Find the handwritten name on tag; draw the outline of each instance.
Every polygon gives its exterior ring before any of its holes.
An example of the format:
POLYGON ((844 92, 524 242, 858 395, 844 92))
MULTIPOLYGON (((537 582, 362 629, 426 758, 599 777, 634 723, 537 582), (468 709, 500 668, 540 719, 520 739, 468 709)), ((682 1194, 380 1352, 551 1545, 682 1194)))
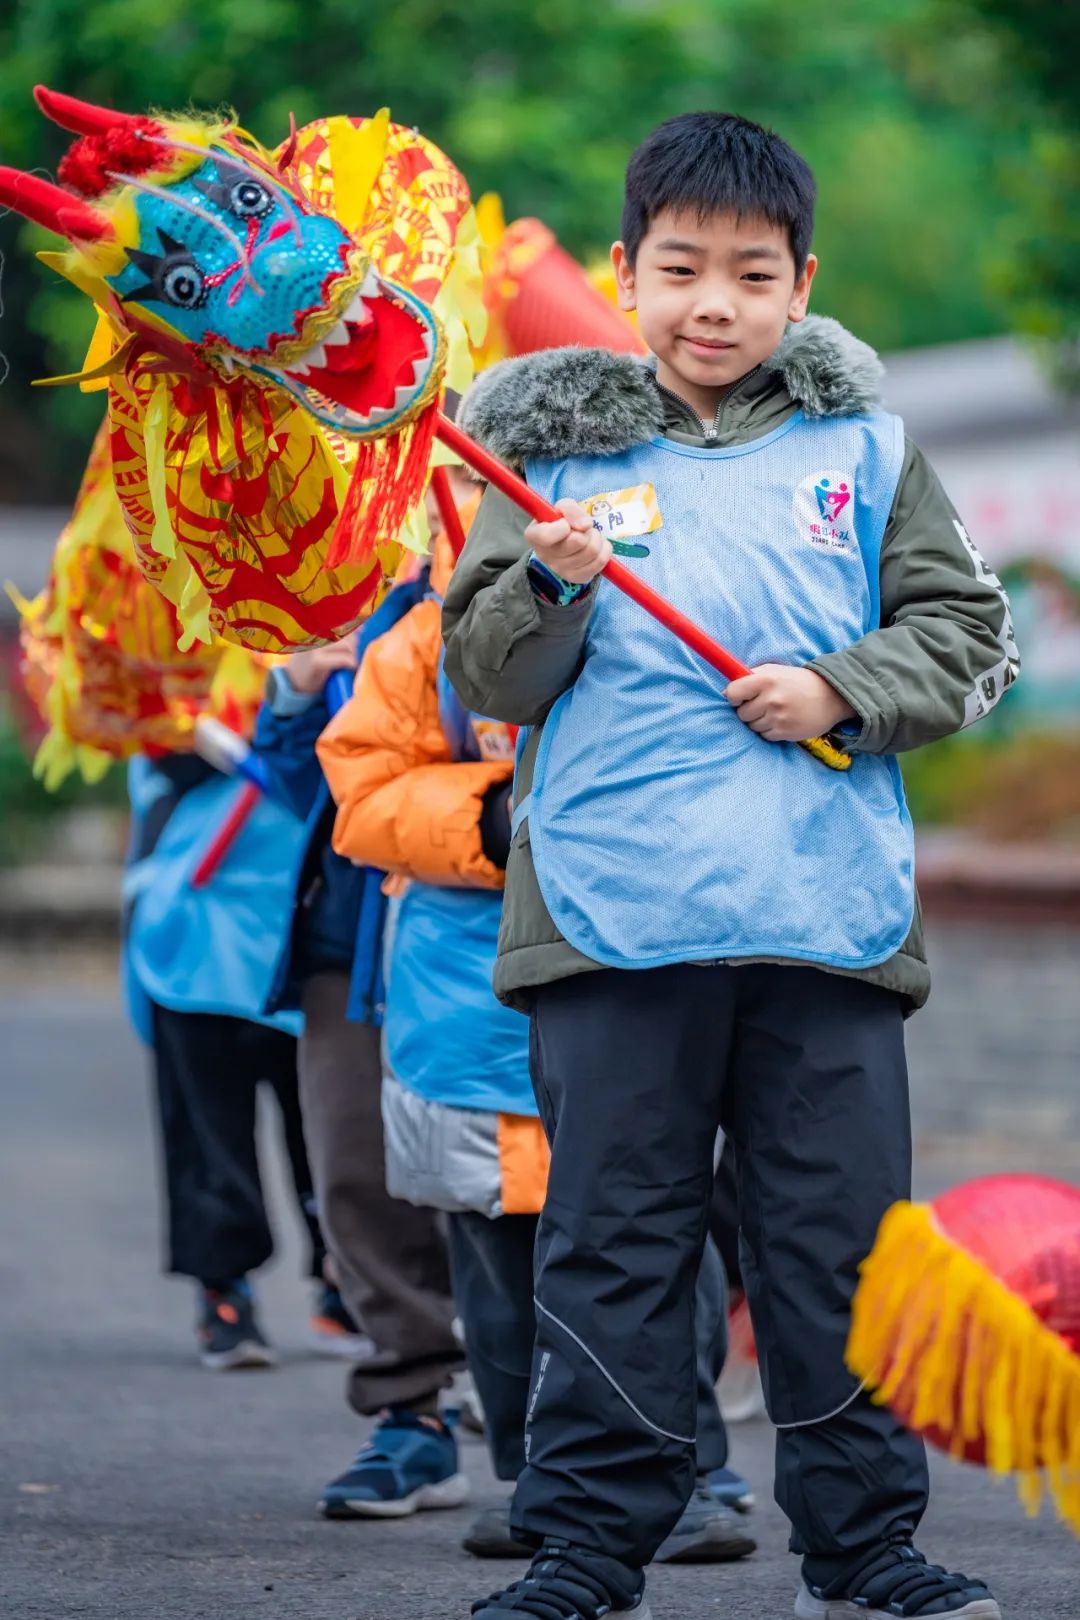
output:
POLYGON ((604 492, 587 498, 581 503, 589 513, 595 530, 609 540, 616 554, 631 557, 643 557, 650 555, 650 547, 634 542, 636 537, 652 533, 661 528, 662 520, 655 488, 647 483, 612 492, 604 492))

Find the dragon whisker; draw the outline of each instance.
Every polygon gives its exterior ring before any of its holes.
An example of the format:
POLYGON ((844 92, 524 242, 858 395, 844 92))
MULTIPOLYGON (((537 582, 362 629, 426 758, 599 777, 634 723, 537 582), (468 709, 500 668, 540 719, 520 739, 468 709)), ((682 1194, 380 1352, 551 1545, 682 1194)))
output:
MULTIPOLYGON (((288 216, 290 227, 299 246, 303 244, 303 235, 299 220, 299 210, 283 189, 271 179, 265 171, 231 154, 224 160, 231 167, 242 171, 271 193, 283 207, 288 216)), ((199 156, 214 158, 217 154, 211 149, 203 148, 193 143, 163 135, 146 137, 158 144, 199 156)))
POLYGON ((252 271, 250 257, 246 248, 237 235, 222 221, 196 203, 177 195, 174 189, 167 189, 138 177, 107 171, 111 179, 158 198, 198 217, 211 226, 227 239, 236 253, 243 276, 255 293, 262 296, 263 290, 256 281, 252 271))

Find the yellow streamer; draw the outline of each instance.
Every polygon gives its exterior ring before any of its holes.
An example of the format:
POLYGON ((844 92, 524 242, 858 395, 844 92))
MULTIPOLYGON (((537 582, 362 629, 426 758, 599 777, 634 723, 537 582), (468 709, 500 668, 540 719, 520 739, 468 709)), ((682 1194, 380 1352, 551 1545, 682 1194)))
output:
POLYGON ((360 130, 344 118, 331 118, 326 121, 329 155, 333 181, 336 217, 345 229, 355 236, 369 215, 371 194, 384 164, 389 133, 390 111, 384 106, 360 130))
POLYGON ((1080 1535, 1080 1358, 1015 1294, 939 1229, 928 1207, 904 1202, 894 1205, 883 1219, 873 1251, 862 1266, 847 1351, 848 1366, 886 1403, 901 1391, 914 1427, 935 1424, 948 1439, 952 1455, 962 1456, 966 1442, 982 1438, 988 1467, 997 1474, 1015 1474, 1020 1497, 1029 1514, 1036 1512, 1045 1488, 1061 1518, 1080 1535))
POLYGON ((163 557, 174 558, 176 554, 176 542, 168 510, 165 457, 169 401, 169 391, 163 379, 155 384, 146 412, 144 424, 144 436, 148 487, 154 514, 154 524, 150 540, 151 548, 163 557))

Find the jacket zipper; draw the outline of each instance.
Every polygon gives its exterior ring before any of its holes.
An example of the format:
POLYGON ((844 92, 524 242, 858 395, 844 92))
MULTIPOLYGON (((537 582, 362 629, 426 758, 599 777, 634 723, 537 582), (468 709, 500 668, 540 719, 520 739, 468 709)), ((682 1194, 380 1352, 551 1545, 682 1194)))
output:
POLYGON ((744 376, 727 395, 722 398, 718 404, 711 424, 706 424, 682 397, 656 380, 654 375, 654 382, 658 391, 674 402, 700 426, 706 444, 714 444, 719 437, 720 426, 725 409, 744 383, 756 375, 761 368, 760 363, 744 376))

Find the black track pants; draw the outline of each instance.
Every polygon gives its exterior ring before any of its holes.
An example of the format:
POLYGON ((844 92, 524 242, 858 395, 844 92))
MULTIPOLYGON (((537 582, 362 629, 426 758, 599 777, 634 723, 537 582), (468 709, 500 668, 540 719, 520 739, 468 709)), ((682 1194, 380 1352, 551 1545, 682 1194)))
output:
POLYGON ((694 1293, 709 1214, 715 1133, 721 1124, 735 1147, 743 1262, 770 1414, 778 1427, 777 1496, 793 1525, 792 1548, 825 1562, 912 1532, 926 1503, 927 1481, 922 1445, 858 1393, 843 1359, 857 1270, 887 1206, 910 1191, 910 1128, 900 998, 862 981, 797 966, 681 966, 636 972, 596 971, 540 987, 532 1016, 532 1076, 553 1151, 548 1196, 537 1237, 537 1336, 526 1441, 527 1465, 514 1498, 514 1522, 531 1536, 555 1536, 637 1568, 646 1565, 676 1522, 694 1484, 696 1431, 694 1293))

